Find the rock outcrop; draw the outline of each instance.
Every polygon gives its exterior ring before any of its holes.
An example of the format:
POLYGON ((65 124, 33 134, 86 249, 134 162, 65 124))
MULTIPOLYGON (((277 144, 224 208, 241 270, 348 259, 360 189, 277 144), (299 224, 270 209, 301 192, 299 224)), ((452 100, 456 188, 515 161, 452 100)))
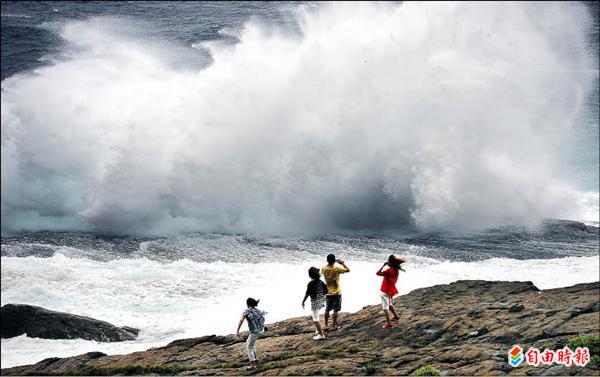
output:
POLYGON ((540 291, 530 282, 459 281, 451 284, 418 289, 397 299, 395 303, 401 317, 392 330, 381 329, 384 319, 379 306, 368 306, 359 312, 341 315, 342 329, 329 334, 327 340, 313 341, 314 328, 309 317, 298 317, 269 325, 269 330, 256 344, 262 367, 256 370, 246 371, 245 337, 213 335, 175 341, 163 347, 125 355, 108 356, 101 353, 89 353, 75 357, 46 359, 36 364, 1 370, 3 375, 48 375, 167 374, 200 375, 408 375, 429 364, 445 375, 599 375, 598 367, 568 367, 556 365, 535 367, 522 365, 514 368, 507 363, 507 353, 514 343, 526 349, 531 346, 550 348, 564 347, 571 338, 580 335, 599 336, 600 321, 599 314, 600 284, 593 283, 540 291))
POLYGON ((35 306, 14 304, 6 304, 0 310, 1 338, 9 338, 25 334, 30 337, 53 339, 81 339, 108 342, 134 340, 140 330, 130 327, 118 327, 106 322, 87 317, 54 311, 35 306))

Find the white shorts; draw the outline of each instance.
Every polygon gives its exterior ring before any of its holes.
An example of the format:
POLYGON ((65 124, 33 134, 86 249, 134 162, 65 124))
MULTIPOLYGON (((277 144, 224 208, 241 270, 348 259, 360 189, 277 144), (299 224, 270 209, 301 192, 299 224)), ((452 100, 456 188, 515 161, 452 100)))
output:
POLYGON ((389 308, 392 302, 392 298, 389 294, 382 292, 380 292, 381 296, 381 301, 382 309, 385 310, 389 310, 389 308))
POLYGON ((319 313, 321 309, 317 309, 315 310, 311 310, 311 315, 314 322, 318 322, 319 320, 319 313))

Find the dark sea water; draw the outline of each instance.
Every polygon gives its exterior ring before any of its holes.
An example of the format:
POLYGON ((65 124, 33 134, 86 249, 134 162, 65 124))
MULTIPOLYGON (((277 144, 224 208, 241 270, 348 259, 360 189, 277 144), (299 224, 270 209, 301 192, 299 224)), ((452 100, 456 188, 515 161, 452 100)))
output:
POLYGON ((160 37, 198 54, 196 63, 200 66, 204 64, 206 57, 191 48, 192 44, 202 41, 222 39, 231 40, 218 32, 224 28, 239 28, 251 18, 257 18, 264 22, 282 26, 290 30, 297 29, 296 21, 290 12, 297 4, 285 2, 274 4, 267 2, 166 2, 144 1, 116 2, 98 1, 72 2, 56 2, 2 1, 2 63, 1 76, 2 80, 18 72, 31 70, 43 64, 47 56, 54 54, 59 50, 62 42, 59 37, 40 26, 48 23, 63 22, 69 20, 84 20, 98 16, 123 18, 148 21, 148 34, 160 37))
POLYGON ((105 261, 117 258, 135 258, 142 257, 165 262, 180 259, 187 259, 197 262, 235 262, 243 259, 246 263, 257 263, 285 261, 301 261, 316 257, 325 258, 329 253, 344 254, 349 258, 376 261, 390 254, 410 254, 420 257, 442 260, 461 261, 479 261, 492 258, 507 258, 525 260, 597 255, 599 234, 598 227, 572 221, 554 220, 545 222, 539 229, 526 229, 518 227, 503 227, 482 232, 462 233, 423 233, 408 235, 328 235, 296 238, 217 234, 187 234, 179 236, 161 237, 103 236, 92 233, 62 232, 40 232, 2 237, 2 256, 11 257, 33 256, 43 258, 53 257, 58 251, 57 246, 69 248, 73 256, 90 258, 94 260, 105 261))
POLYGON ((519 16, 532 12, 526 5, 498 9, 499 18, 482 8, 406 5, 406 14, 393 12, 399 4, 328 6, 324 4, 285 2, 2 2, 1 7, 2 149, 2 303, 27 303, 142 328, 139 340, 117 344, 18 338, 2 340, 2 367, 93 351, 120 353, 141 350, 187 336, 231 332, 241 303, 249 295, 258 295, 271 313, 270 321, 303 314, 298 308, 308 267, 321 264, 329 252, 347 260, 353 271, 342 283, 346 291, 344 310, 356 310, 375 301, 378 283, 373 273, 390 253, 409 256, 408 271, 399 284, 401 294, 419 287, 463 279, 530 280, 543 289, 596 280, 599 272, 598 183, 598 56, 599 4, 587 2, 540 13, 539 25, 518 24, 519 16), (548 71, 531 68, 546 64, 548 71), (467 76, 459 68, 469 66, 467 76))

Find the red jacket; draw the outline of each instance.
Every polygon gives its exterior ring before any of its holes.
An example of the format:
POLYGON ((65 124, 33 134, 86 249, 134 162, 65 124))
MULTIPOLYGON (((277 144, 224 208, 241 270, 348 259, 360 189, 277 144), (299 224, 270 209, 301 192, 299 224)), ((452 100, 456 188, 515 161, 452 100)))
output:
POLYGON ((392 297, 398 293, 398 291, 396 288, 396 284, 399 275, 399 271, 392 268, 390 268, 384 271, 378 271, 377 274, 379 276, 383 276, 383 281, 381 287, 381 291, 389 295, 392 297))

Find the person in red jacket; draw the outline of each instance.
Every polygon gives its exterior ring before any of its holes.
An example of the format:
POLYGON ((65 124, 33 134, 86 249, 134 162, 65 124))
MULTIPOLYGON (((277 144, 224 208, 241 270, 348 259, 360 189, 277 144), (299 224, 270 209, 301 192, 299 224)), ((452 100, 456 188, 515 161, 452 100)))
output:
POLYGON ((399 318, 391 299, 399 292, 396 288, 396 284, 400 270, 402 271, 401 264, 405 262, 405 257, 397 257, 393 255, 390 255, 387 262, 384 263, 382 267, 378 270, 376 274, 383 277, 383 281, 381 287, 381 301, 383 310, 386 318, 386 323, 382 327, 386 329, 393 327, 391 321, 398 321, 399 318), (394 315, 390 320, 390 310, 394 315), (386 270, 382 271, 386 266, 390 267, 386 270))

